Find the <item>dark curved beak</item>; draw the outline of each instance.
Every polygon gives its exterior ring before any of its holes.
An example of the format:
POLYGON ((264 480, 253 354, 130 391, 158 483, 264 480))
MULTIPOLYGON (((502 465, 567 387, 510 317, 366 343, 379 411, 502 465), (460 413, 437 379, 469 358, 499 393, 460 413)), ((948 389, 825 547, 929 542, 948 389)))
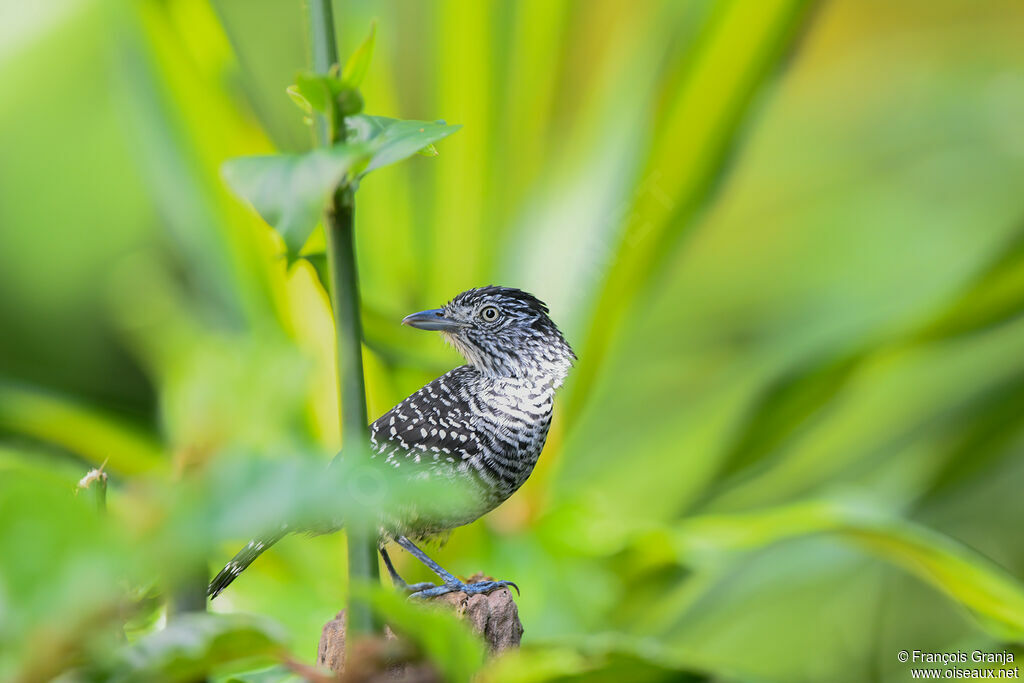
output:
POLYGON ((420 329, 432 331, 455 331, 461 327, 459 323, 445 316, 443 309, 431 309, 411 314, 407 316, 402 320, 402 324, 420 329))

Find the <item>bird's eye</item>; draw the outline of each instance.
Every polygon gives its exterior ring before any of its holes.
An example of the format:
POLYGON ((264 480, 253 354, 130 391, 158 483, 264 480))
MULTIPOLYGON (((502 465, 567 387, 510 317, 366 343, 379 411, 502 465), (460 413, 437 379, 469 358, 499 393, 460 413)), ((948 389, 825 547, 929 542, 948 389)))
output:
POLYGON ((497 308, 493 306, 487 306, 480 310, 480 315, 483 320, 487 322, 494 322, 499 316, 499 312, 497 308))

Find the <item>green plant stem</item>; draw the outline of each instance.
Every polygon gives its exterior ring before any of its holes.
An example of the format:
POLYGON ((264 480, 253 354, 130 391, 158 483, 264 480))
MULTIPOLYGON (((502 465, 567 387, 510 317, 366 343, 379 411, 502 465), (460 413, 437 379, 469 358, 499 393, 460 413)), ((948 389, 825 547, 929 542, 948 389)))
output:
POLYGON ((99 477, 97 479, 94 494, 98 513, 102 515, 106 514, 107 508, 106 501, 108 477, 105 472, 101 472, 99 477))
MULTIPOLYGON (((335 192, 333 200, 324 217, 324 223, 335 325, 341 427, 347 455, 358 463, 368 444, 367 414, 362 359, 362 336, 359 293, 354 240, 354 195, 348 187, 335 192)), ((373 527, 368 520, 347 520, 349 583, 379 581, 379 572, 376 556, 377 541, 373 527)), ((338 60, 330 0, 310 0, 310 26, 314 70, 325 74, 338 60)), ((357 636, 372 633, 375 629, 372 610, 367 602, 353 598, 350 590, 348 610, 348 642, 353 642, 357 636)), ((319 115, 316 122, 317 145, 325 146, 344 141, 345 129, 342 120, 333 130, 327 118, 319 115)))
MULTIPOLYGON (((330 0, 309 0, 310 39, 314 72, 326 74, 332 66, 338 62, 338 56, 334 28, 333 13, 330 0)), ((329 121, 323 115, 317 115, 315 125, 317 144, 321 146, 327 146, 339 140, 334 137, 336 133, 343 141, 345 133, 343 126, 339 127, 341 131, 331 131, 329 121)))

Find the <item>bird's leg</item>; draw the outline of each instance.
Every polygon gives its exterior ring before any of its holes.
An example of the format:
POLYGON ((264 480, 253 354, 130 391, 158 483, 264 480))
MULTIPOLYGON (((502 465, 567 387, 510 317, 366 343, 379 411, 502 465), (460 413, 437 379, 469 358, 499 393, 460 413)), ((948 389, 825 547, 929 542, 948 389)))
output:
MULTIPOLYGON (((406 536, 398 536, 395 541, 419 560, 441 578, 443 585, 439 586, 429 585, 430 587, 414 591, 409 598, 425 598, 437 596, 452 592, 463 592, 470 595, 488 593, 499 588, 511 586, 519 593, 518 587, 512 581, 484 581, 467 584, 457 578, 438 564, 415 545, 406 536)), ((423 584, 417 584, 409 589, 415 589, 423 584)), ((390 562, 386 559, 387 563, 390 569, 390 562)), ((393 573, 393 577, 398 576, 393 573)))
POLYGON ((385 548, 380 547, 379 551, 391 578, 395 588, 402 591, 412 593, 431 588, 436 587, 434 583, 425 582, 413 584, 409 584, 403 580, 394 567, 390 557, 385 548))
POLYGON ((400 536, 396 538, 396 542, 405 549, 412 554, 438 576, 446 584, 452 584, 460 582, 457 578, 438 564, 415 545, 406 536, 400 536))

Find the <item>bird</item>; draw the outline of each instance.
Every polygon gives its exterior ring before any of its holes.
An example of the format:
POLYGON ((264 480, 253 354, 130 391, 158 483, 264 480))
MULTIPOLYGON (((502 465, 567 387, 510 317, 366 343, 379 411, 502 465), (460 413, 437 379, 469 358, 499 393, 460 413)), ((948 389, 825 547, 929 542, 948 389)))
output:
MULTIPOLYGON (((414 542, 440 537, 489 513, 516 492, 531 475, 545 445, 552 418, 555 392, 564 382, 577 357, 550 315, 547 305, 533 295, 517 288, 490 285, 461 292, 442 307, 413 313, 401 320, 405 326, 437 332, 467 361, 423 386, 373 422, 369 428, 370 442, 366 457, 382 467, 406 475, 406 481, 444 482, 459 494, 443 505, 402 505, 381 515, 378 527, 378 550, 395 586, 416 598, 427 598, 451 592, 482 594, 508 585, 520 590, 513 582, 489 580, 465 583, 431 559, 414 542), (392 540, 436 573, 441 582, 408 584, 398 574, 385 547, 392 540)), ((319 530, 284 523, 274 532, 253 540, 230 560, 208 585, 207 596, 215 598, 267 549, 290 532, 324 533, 338 530, 345 525, 338 520, 319 530)))

